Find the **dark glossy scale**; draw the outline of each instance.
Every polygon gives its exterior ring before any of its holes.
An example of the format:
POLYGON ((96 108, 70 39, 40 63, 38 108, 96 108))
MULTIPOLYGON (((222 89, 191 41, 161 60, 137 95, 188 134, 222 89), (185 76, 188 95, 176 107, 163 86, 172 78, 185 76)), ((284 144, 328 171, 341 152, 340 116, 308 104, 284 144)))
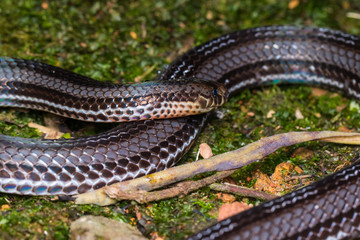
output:
POLYGON ((191 119, 179 119, 175 121, 168 119, 156 121, 152 120, 137 122, 124 123, 110 131, 91 137, 72 139, 50 140, 25 139, 0 135, 0 166, 1 192, 34 195, 62 194, 71 195, 97 189, 103 186, 149 174, 173 166, 189 148, 198 130, 203 126, 204 120, 200 115, 191 119))
POLYGON ((201 232, 190 238, 191 240, 225 239, 233 240, 242 239, 252 239, 256 240, 269 239, 331 239, 341 239, 347 237, 353 238, 360 235, 360 170, 360 165, 358 164, 347 168, 337 173, 323 179, 313 184, 281 197, 246 211, 220 222, 206 230, 201 232))
MULTIPOLYGON (((0 153, 1 162, 0 169, 0 191, 21 194, 73 194, 90 190, 115 182, 140 176, 172 166, 189 148, 198 134, 206 119, 206 114, 168 120, 154 120, 126 123, 106 133, 87 138, 51 141, 30 140, 1 136, 0 153)), ((331 30, 280 26, 250 29, 222 36, 193 49, 175 61, 158 76, 159 80, 186 78, 213 80, 223 83, 231 94, 246 88, 278 83, 298 83, 315 84, 336 89, 355 98, 360 98, 360 41, 358 37, 331 30)), ((219 223, 197 234, 192 239, 248 239, 269 239, 310 238, 317 239, 329 236, 336 238, 349 238, 358 234, 359 222, 358 215, 359 189, 358 164, 321 182, 255 208, 219 223)), ((67 81, 65 76, 62 81, 67 81)))

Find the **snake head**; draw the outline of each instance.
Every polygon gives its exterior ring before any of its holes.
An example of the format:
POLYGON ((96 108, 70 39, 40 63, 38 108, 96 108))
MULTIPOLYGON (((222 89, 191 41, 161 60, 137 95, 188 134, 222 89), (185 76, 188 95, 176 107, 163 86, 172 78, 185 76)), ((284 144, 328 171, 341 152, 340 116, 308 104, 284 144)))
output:
POLYGON ((199 80, 199 84, 202 84, 201 91, 199 91, 197 99, 194 101, 196 106, 194 107, 197 109, 203 113, 203 112, 207 112, 219 106, 223 105, 226 101, 228 97, 229 94, 226 88, 220 83, 213 81, 211 81, 199 80))
POLYGON ((213 81, 208 80, 188 79, 179 79, 177 80, 170 80, 166 81, 167 89, 163 88, 163 95, 168 96, 167 101, 172 102, 176 109, 176 117, 194 115, 203 113, 208 112, 225 103, 229 94, 225 87, 220 83, 213 81), (172 92, 172 94, 167 94, 166 91, 172 92))
POLYGON ((192 79, 173 79, 169 80, 158 81, 127 85, 122 85, 116 89, 123 89, 117 92, 122 95, 117 96, 113 96, 114 110, 107 108, 108 112, 114 111, 114 114, 119 111, 119 115, 115 116, 117 121, 133 121, 149 119, 157 119, 181 117, 208 112, 224 103, 227 99, 228 93, 224 86, 218 82, 192 79))

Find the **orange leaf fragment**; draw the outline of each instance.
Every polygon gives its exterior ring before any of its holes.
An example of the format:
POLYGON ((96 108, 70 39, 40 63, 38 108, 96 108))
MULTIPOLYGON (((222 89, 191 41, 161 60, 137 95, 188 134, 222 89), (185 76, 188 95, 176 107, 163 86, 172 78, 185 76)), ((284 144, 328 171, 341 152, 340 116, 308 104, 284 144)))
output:
POLYGON ((271 109, 269 112, 268 112, 266 117, 268 118, 272 118, 275 113, 275 111, 271 109))
POLYGON ((3 204, 1 207, 1 211, 4 211, 10 209, 10 206, 7 204, 3 204))
POLYGON ((338 113, 339 112, 343 110, 343 109, 347 107, 347 104, 343 104, 341 105, 336 107, 338 113))
POLYGON ((299 108, 296 108, 295 115, 296 119, 304 119, 304 117, 299 108))
POLYGON ((212 151, 210 147, 207 143, 201 143, 199 147, 199 152, 201 156, 205 159, 212 157, 213 155, 212 151))
POLYGON ((165 237, 163 237, 159 236, 159 233, 158 232, 154 232, 149 235, 151 235, 151 239, 154 240, 165 240, 165 237))
POLYGON ((213 12, 212 11, 208 11, 206 14, 206 19, 208 20, 212 20, 213 18, 213 12))
POLYGON ((44 9, 48 9, 49 5, 48 2, 43 2, 41 5, 42 8, 44 9))
POLYGON ((317 88, 313 88, 312 91, 312 95, 315 96, 322 96, 328 93, 329 92, 323 89, 317 88))
POLYGON ((216 195, 218 199, 222 200, 224 202, 234 202, 236 199, 233 195, 225 193, 217 193, 216 195))
POLYGON ((226 203, 221 206, 219 210, 218 219, 216 220, 220 221, 227 218, 239 213, 246 210, 250 208, 251 207, 247 204, 242 202, 235 202, 231 203, 226 203))
POLYGON ((288 4, 288 8, 290 9, 294 9, 295 8, 299 5, 300 1, 298 0, 291 0, 288 4))
POLYGON ((321 114, 319 113, 314 113, 314 114, 317 118, 321 118, 321 114))
POLYGON ((274 181, 281 182, 284 180, 284 176, 287 176, 291 173, 288 173, 294 169, 294 167, 291 163, 287 162, 284 162, 277 165, 274 172, 272 176, 272 180, 274 181))
POLYGON ((137 39, 137 34, 134 32, 132 31, 131 30, 130 35, 133 39, 137 39))
POLYGON ((347 132, 351 132, 351 130, 347 128, 347 127, 342 125, 342 127, 341 125, 338 129, 338 131, 347 132))
POLYGON ((300 158, 304 159, 309 157, 310 158, 314 156, 314 152, 311 150, 304 147, 300 147, 298 148, 292 153, 291 157, 302 157, 300 158))
POLYGON ((272 194, 274 194, 276 193, 275 184, 271 181, 270 177, 263 173, 259 171, 257 171, 254 176, 256 178, 256 182, 254 186, 254 189, 262 191, 266 191, 272 194))
POLYGON ((187 28, 186 27, 186 26, 183 22, 179 22, 179 27, 183 29, 187 28))
POLYGON ((299 174, 303 174, 304 172, 304 170, 297 166, 295 166, 294 169, 295 172, 299 174))
POLYGON ((294 171, 298 174, 303 174, 304 172, 301 168, 292 164, 288 162, 284 162, 277 165, 273 174, 272 177, 273 182, 280 184, 281 184, 285 181, 285 177, 290 175, 290 173, 294 171))
POLYGON ((135 212, 136 218, 137 220, 141 220, 142 219, 142 215, 140 211, 139 210, 138 206, 135 206, 135 212))

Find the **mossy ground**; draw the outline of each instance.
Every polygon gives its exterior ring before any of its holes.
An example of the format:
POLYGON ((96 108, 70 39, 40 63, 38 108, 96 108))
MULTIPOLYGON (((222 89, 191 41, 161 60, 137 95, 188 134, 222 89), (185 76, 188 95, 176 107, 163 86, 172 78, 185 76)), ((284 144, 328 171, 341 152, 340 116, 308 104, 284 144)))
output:
MULTIPOLYGON (((0 8, 0 55, 19 58, 36 59, 100 80, 116 82, 129 82, 135 79, 151 79, 163 67, 187 49, 228 32, 256 26, 285 24, 318 26, 339 29, 354 34, 360 34, 360 20, 346 14, 350 12, 360 12, 360 8, 356 0, 300 1, 251 0, 235 1, 191 1, 187 0, 167 1, 50 1, 2 0, 0 8)), ((276 86, 264 89, 247 90, 233 98, 222 108, 224 119, 211 118, 197 143, 206 142, 211 145, 215 154, 235 149, 265 136, 301 129, 312 130, 335 130, 342 126, 359 131, 359 107, 355 101, 331 93, 321 96, 313 96, 311 88, 301 86, 283 87, 276 86), (295 110, 300 110, 305 119, 296 119, 295 110), (273 118, 266 117, 270 109, 275 111, 273 118), (337 110, 335 106, 344 106, 343 110, 337 110)), ((53 201, 48 197, 31 197, 0 194, 0 238, 5 239, 64 239, 68 238, 69 223, 85 214, 100 215, 136 224, 134 210, 137 205, 145 218, 151 222, 142 229, 149 235, 154 232, 172 239, 181 239, 205 226, 216 217, 216 209, 221 203, 207 187, 188 196, 141 205, 131 202, 122 202, 110 207, 78 206, 68 202, 53 201)), ((300 166, 307 172, 319 177, 332 172, 340 164, 348 163, 356 154, 358 147, 313 142, 302 144, 315 152, 315 157, 304 162, 290 156, 299 145, 280 150, 266 158, 263 162, 255 163, 234 174, 234 180, 251 186, 247 178, 256 168, 270 175, 279 162, 290 161, 300 166)), ((0 121, 0 134, 27 137, 41 137, 37 131, 25 126, 30 121, 42 123, 44 114, 36 111, 20 111, 16 109, 0 109, 0 117, 8 121, 0 121)), ((194 160, 198 143, 189 152, 183 162, 194 160)), ((69 125, 76 129, 86 125, 75 121, 69 121, 69 125)), ((93 132, 101 131, 105 125, 94 125, 93 132)))

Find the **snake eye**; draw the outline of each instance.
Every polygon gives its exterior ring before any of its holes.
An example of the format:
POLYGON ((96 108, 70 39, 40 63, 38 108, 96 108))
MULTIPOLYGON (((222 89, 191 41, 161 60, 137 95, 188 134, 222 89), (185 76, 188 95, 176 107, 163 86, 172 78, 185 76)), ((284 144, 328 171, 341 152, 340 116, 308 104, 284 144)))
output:
POLYGON ((214 96, 218 96, 218 92, 216 88, 214 89, 213 89, 212 93, 214 96))

